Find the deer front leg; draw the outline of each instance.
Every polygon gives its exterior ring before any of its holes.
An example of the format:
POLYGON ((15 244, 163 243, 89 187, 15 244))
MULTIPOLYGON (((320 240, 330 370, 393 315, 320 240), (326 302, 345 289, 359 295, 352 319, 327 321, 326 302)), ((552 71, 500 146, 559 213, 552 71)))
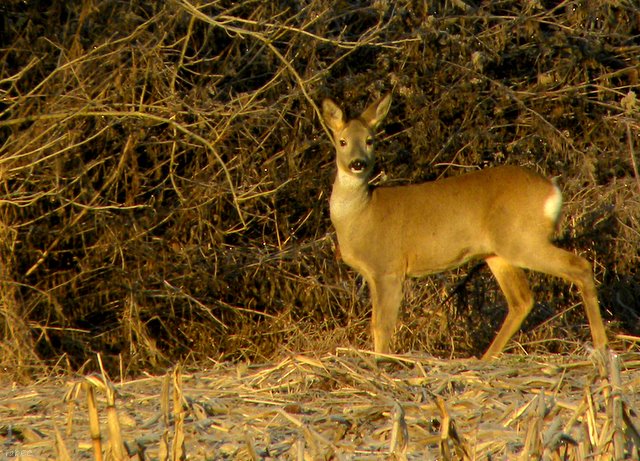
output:
POLYGON ((388 274, 384 275, 370 277, 369 282, 372 301, 372 332, 374 343, 374 351, 380 353, 390 353, 390 342, 395 330, 399 310, 402 299, 402 289, 404 277, 396 274, 388 274))

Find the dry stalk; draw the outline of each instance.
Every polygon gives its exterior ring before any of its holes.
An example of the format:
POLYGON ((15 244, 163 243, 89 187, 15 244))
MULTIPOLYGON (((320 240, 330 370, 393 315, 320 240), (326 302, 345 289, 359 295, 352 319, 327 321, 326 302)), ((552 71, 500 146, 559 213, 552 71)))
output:
POLYGON ((246 449, 251 460, 252 461, 259 461, 260 457, 257 452, 255 447, 255 443, 251 435, 248 430, 244 430, 244 437, 246 449))
POLYGON ((521 456, 521 460, 524 461, 532 459, 541 459, 543 452, 543 430, 543 420, 547 412, 544 392, 542 392, 537 395, 533 404, 534 406, 534 410, 528 420, 528 426, 524 443, 524 448, 521 456))
POLYGON ((161 461, 168 461, 170 452, 169 447, 169 430, 165 428, 161 436, 159 441, 158 458, 161 461))
POLYGON ((174 369, 172 374, 173 390, 173 404, 174 426, 174 434, 172 442, 172 461, 181 461, 187 458, 184 445, 184 421, 186 412, 184 404, 185 400, 182 388, 182 381, 181 366, 177 365, 174 369))
POLYGON ((613 434, 613 455, 615 460, 620 460, 624 459, 625 446, 624 437, 624 418, 623 414, 624 410, 621 392, 622 392, 622 387, 620 367, 620 362, 618 356, 610 352, 609 363, 609 372, 611 391, 608 412, 610 413, 608 416, 611 422, 613 434))
POLYGON ((98 389, 105 394, 106 405, 107 432, 109 441, 106 451, 109 456, 116 460, 124 460, 128 458, 123 440, 121 428, 116 407, 116 393, 114 385, 107 376, 106 371, 102 365, 102 358, 98 354, 97 359, 102 373, 100 376, 92 375, 86 377, 83 386, 87 394, 87 399, 89 427, 93 450, 95 459, 102 459, 102 441, 96 400, 94 388, 98 389))
POLYGON ((164 427, 168 429, 170 425, 170 396, 169 398, 171 388, 172 376, 168 374, 165 374, 162 380, 162 385, 160 395, 160 408, 164 427))
POLYGON ((115 389, 112 383, 108 378, 103 370, 102 378, 104 383, 103 390, 106 396, 107 431, 109 439, 109 444, 107 450, 115 460, 119 461, 128 458, 125 452, 125 446, 123 441, 121 429, 116 408, 116 394, 115 389))
POLYGON ((55 431, 55 443, 57 459, 60 461, 71 461, 71 458, 63 438, 60 432, 56 426, 55 431))
POLYGON ((407 449, 409 441, 409 436, 407 424, 405 418, 405 412, 402 406, 396 401, 394 404, 392 414, 392 431, 391 433, 389 453, 396 456, 397 459, 402 460, 407 460, 407 449))
MULTIPOLYGON (((640 192, 640 173, 638 169, 637 158, 634 147, 633 139, 631 131, 630 123, 625 123, 627 140, 628 149, 630 158, 630 163, 633 169, 634 175, 638 189, 639 194, 640 192)), ((640 106, 635 109, 640 111, 640 106)))
POLYGON ((95 382, 87 380, 83 385, 86 391, 90 434, 94 458, 97 461, 102 461, 102 444, 98 413, 94 390, 95 382))
POLYGON ((451 417, 444 401, 441 397, 437 397, 436 403, 442 419, 441 423, 440 446, 440 453, 443 459, 447 461, 452 460, 469 461, 472 459, 470 454, 469 447, 465 439, 458 432, 454 421, 451 417))

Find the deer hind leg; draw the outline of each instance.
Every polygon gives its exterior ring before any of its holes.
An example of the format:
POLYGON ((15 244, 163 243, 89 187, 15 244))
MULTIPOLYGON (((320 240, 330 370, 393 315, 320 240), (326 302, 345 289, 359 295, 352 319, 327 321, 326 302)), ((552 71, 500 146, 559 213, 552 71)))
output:
POLYGON ((402 288, 404 276, 393 275, 373 276, 369 280, 372 302, 372 332, 374 343, 374 351, 380 353, 390 353, 390 342, 395 330, 399 310, 402 299, 402 288))
POLYGON ((602 350, 607 344, 607 338, 605 329, 602 319, 597 296, 597 292, 592 274, 591 265, 586 259, 572 253, 556 247, 549 242, 544 246, 533 247, 534 251, 529 252, 522 260, 520 265, 529 269, 560 277, 576 285, 580 291, 595 347, 602 350))
POLYGON ((519 328, 533 306, 533 297, 528 285, 526 275, 522 269, 511 264, 506 260, 498 256, 493 256, 486 259, 486 261, 497 281, 506 298, 508 306, 508 313, 498 333, 490 346, 483 356, 482 360, 489 360, 496 357, 519 328))

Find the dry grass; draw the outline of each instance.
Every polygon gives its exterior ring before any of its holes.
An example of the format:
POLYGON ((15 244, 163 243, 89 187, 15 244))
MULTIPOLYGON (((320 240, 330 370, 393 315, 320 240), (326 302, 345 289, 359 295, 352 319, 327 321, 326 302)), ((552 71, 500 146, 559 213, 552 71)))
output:
MULTIPOLYGON (((135 376, 144 371, 162 372, 178 360, 190 364, 212 358, 263 361, 306 350, 330 352, 341 346, 368 347, 368 297, 359 280, 334 258, 327 200, 333 173, 333 152, 317 116, 317 101, 331 95, 357 111, 368 97, 393 89, 395 102, 381 138, 381 167, 393 183, 418 181, 503 163, 525 165, 559 178, 567 203, 560 243, 593 259, 605 317, 612 333, 638 335, 640 296, 640 210, 637 150, 640 127, 637 94, 640 47, 640 13, 632 1, 442 2, 220 1, 83 2, 6 2, 1 5, 0 91, 0 363, 13 379, 27 382, 45 373, 98 371, 97 352, 109 373, 135 376)), ((420 350, 446 357, 468 357, 484 350, 502 317, 503 301, 486 270, 472 266, 410 286, 404 323, 397 338, 398 351, 420 350)), ((533 279, 539 305, 518 339, 528 353, 574 353, 589 335, 574 292, 562 282, 539 277, 533 279)))
POLYGON ((103 374, 61 381, 49 380, 27 388, 0 392, 0 438, 6 458, 20 455, 24 459, 80 459, 93 455, 93 459, 192 459, 393 460, 430 459, 455 460, 503 459, 589 460, 593 461, 637 459, 640 454, 640 393, 640 356, 636 353, 584 356, 506 357, 489 365, 475 360, 442 360, 414 355, 388 357, 384 363, 377 363, 374 354, 341 348, 336 354, 319 357, 297 355, 273 364, 250 365, 212 364, 207 371, 187 372, 178 367, 167 374, 114 383, 103 374), (67 385, 67 397, 61 398, 60 388, 67 385))

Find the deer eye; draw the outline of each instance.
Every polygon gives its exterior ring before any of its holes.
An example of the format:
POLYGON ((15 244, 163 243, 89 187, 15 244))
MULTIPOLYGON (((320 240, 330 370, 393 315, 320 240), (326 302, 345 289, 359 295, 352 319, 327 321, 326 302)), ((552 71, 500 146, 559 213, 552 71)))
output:
POLYGON ((372 137, 368 137, 365 142, 368 147, 374 146, 373 145, 374 143, 374 139, 372 137))
POLYGON ((341 147, 345 147, 347 145, 347 141, 345 139, 341 139, 339 140, 339 144, 341 147))

